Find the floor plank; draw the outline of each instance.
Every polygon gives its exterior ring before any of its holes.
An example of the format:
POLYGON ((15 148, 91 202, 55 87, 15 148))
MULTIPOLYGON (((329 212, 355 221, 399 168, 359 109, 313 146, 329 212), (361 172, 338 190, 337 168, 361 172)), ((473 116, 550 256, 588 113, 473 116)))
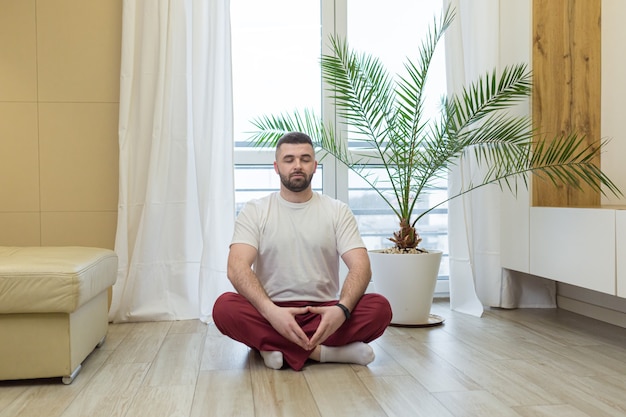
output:
POLYGON ((440 401, 413 378, 408 375, 404 376, 378 377, 368 377, 362 378, 365 385, 373 396, 383 409, 386 415, 391 416, 422 417, 452 417, 454 416, 440 401))
POLYGON ((65 417, 121 417, 126 415, 139 389, 149 367, 148 363, 109 363, 104 365, 75 400, 69 406, 61 416, 65 417))
POLYGON ((142 386, 137 392, 126 414, 121 414, 127 416, 168 417, 189 416, 191 411, 195 388, 195 385, 171 386, 142 386))
POLYGON ((250 378, 250 374, 247 370, 242 369, 222 370, 201 371, 198 378, 190 417, 213 417, 232 416, 251 417, 255 416, 254 409, 254 400, 250 378))
POLYGON ((289 370, 277 370, 266 368, 260 355, 255 353, 250 362, 250 372, 255 408, 255 416, 274 417, 288 417, 292 416, 315 417, 321 416, 314 398, 315 394, 310 388, 305 377, 306 372, 296 372, 289 370))
POLYGON ((174 333, 166 336, 157 355, 154 360, 143 385, 154 386, 196 385, 200 364, 201 354, 204 344, 204 335, 199 333, 184 333, 178 334, 174 333))
POLYGON ((547 406, 538 406, 520 407, 516 407, 515 411, 523 417, 592 417, 570 405, 551 405, 547 406))
POLYGON ((123 324, 113 325, 116 326, 133 326, 129 330, 127 334, 115 349, 109 359, 110 363, 151 363, 155 358, 168 331, 172 324, 171 322, 154 322, 144 323, 123 324))
MULTIPOLYGON (((411 360, 404 360, 398 361, 404 369, 431 392, 454 391, 460 391, 478 389, 479 386, 458 369, 453 367, 442 357, 437 354, 435 349, 429 348, 428 344, 420 343, 404 336, 396 337, 385 335, 376 342, 391 356, 395 358, 411 358, 411 360)), ((419 331, 419 329, 408 329, 404 331, 408 336, 419 331)))
POLYGON ((519 417, 519 414, 499 400, 495 396, 489 392, 484 390, 479 390, 475 391, 463 391, 435 393, 434 396, 456 417, 483 417, 487 416, 502 417, 519 417))
POLYGON ((248 347, 242 344, 224 336, 220 333, 213 324, 208 326, 205 343, 205 348, 202 353, 201 366, 201 371, 214 370, 220 370, 243 369, 247 368, 250 351, 248 347))
POLYGON ((304 369, 304 374, 321 415, 326 416, 381 416, 385 415, 381 406, 371 395, 363 383, 349 365, 327 363, 323 364, 315 364, 304 369))

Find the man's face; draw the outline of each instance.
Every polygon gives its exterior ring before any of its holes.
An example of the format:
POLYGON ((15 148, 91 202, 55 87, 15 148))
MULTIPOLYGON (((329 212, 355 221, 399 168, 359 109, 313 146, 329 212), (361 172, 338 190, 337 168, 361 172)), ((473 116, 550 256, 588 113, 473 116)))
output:
POLYGON ((280 147, 277 153, 276 161, 274 163, 275 170, 278 174, 284 187, 293 192, 300 192, 307 189, 310 184, 317 167, 313 148, 308 144, 293 144, 283 143, 280 147))

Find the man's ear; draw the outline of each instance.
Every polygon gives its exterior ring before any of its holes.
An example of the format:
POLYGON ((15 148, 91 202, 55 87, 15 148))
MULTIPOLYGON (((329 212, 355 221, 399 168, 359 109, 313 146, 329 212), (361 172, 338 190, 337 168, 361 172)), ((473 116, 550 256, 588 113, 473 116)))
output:
POLYGON ((275 172, 278 174, 279 174, 278 167, 277 168, 277 163, 275 160, 273 164, 275 172))

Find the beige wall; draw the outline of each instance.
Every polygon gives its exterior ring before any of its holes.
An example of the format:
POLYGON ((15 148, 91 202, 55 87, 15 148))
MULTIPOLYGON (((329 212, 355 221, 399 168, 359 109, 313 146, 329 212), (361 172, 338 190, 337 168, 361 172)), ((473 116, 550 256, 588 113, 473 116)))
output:
POLYGON ((118 144, 117 133, 119 98, 119 77, 122 12, 122 0, 0 0, 0 245, 85 245, 113 248, 115 235, 118 193, 118 144))

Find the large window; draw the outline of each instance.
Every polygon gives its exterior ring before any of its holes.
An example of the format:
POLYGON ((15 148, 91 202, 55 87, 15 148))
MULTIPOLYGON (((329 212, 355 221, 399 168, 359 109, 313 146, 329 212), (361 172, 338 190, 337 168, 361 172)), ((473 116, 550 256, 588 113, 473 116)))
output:
POLYGON ((322 41, 321 28, 321 0, 231 0, 232 51, 235 137, 237 150, 245 149, 245 141, 251 128, 250 120, 259 115, 292 110, 296 108, 321 109, 321 73, 319 65, 320 47, 322 41))
MULTIPOLYGON (((279 180, 272 167, 274 151, 249 148, 246 141, 252 128, 249 120, 260 115, 310 108, 322 113, 323 94, 319 61, 322 48, 327 47, 328 34, 335 33, 346 37, 352 46, 380 57, 392 74, 402 72, 406 56, 414 56, 434 16, 438 16, 442 7, 441 0, 315 0, 231 0, 233 52, 233 68, 235 123, 235 179, 237 210, 249 199, 264 195, 279 188, 279 180)), ((398 226, 394 215, 358 177, 325 157, 314 179, 313 186, 317 190, 348 202, 356 216, 362 234, 369 250, 392 244, 387 239, 398 226)), ((443 250, 444 255, 437 292, 447 292, 447 208, 443 206, 422 220, 418 228, 424 240, 423 246, 443 250)), ((428 94, 432 111, 436 111, 441 96, 445 91, 445 65, 442 48, 435 60, 428 94)), ((430 192, 429 197, 434 201, 441 200, 446 191, 445 180, 440 186, 430 192)), ((333 112, 330 103, 325 103, 324 115, 333 112)), ((372 165, 372 170, 380 169, 372 165)))

